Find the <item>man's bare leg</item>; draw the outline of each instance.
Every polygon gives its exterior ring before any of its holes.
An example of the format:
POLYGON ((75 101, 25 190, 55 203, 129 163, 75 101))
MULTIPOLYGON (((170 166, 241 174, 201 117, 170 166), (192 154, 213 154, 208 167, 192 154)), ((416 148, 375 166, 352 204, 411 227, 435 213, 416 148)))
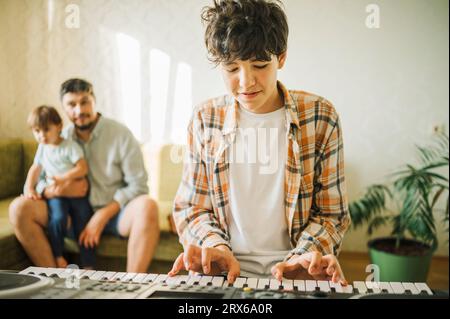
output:
POLYGON ((121 236, 128 237, 127 260, 127 272, 147 272, 158 243, 160 234, 158 216, 158 210, 157 205, 154 200, 150 199, 147 195, 142 195, 129 202, 124 211, 124 215, 119 222, 118 229, 121 236))
POLYGON ((48 222, 48 214, 46 202, 42 200, 32 200, 22 196, 15 199, 9 206, 9 218, 12 225, 13 225, 16 236, 34 265, 41 267, 56 267, 56 263, 48 240, 44 230, 48 222))

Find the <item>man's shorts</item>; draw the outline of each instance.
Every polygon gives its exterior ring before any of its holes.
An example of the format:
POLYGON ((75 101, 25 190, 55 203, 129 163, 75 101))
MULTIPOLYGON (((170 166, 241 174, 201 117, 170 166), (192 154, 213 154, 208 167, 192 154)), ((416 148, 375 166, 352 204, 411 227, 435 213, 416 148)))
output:
MULTIPOLYGON (((119 223, 124 214, 125 207, 119 211, 119 213, 115 215, 112 219, 110 219, 103 230, 102 234, 112 235, 119 238, 123 239, 127 238, 120 235, 118 228, 119 223)), ((73 226, 71 225, 67 232, 67 237, 74 239, 76 238, 74 231, 73 226)), ((95 209, 94 212, 97 210, 99 209, 95 209)))

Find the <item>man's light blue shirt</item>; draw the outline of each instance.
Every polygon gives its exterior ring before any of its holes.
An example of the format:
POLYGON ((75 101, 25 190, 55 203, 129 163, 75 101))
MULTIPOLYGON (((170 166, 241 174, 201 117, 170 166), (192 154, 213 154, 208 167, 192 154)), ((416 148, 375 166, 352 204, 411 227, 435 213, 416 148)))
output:
POLYGON ((89 141, 84 142, 76 136, 74 125, 72 124, 65 128, 62 135, 66 138, 77 142, 82 148, 89 167, 89 171, 88 176, 90 184, 89 200, 93 208, 97 209, 110 203, 114 200, 120 204, 121 209, 130 201, 136 197, 143 194, 148 194, 148 188, 147 183, 148 177, 145 169, 143 157, 139 143, 127 127, 114 120, 104 117, 99 114, 99 118, 97 123, 91 134, 89 141))

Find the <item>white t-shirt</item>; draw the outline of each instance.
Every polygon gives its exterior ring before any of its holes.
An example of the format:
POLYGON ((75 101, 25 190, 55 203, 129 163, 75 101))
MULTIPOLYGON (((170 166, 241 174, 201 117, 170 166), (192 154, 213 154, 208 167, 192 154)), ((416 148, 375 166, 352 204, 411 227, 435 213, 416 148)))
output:
POLYGON ((229 222, 230 240, 234 255, 240 263, 241 269, 241 275, 254 277, 263 276, 269 276, 271 267, 285 258, 291 248, 285 211, 284 199, 285 195, 284 185, 285 171, 285 165, 287 158, 287 132, 285 114, 285 107, 273 112, 264 114, 255 114, 241 108, 239 110, 239 126, 237 130, 235 143, 230 146, 229 159, 230 164, 229 173, 229 193, 231 213, 228 217, 229 222))
POLYGON ((45 174, 47 184, 51 184, 53 181, 50 177, 62 175, 74 167, 79 160, 84 157, 83 151, 79 145, 73 141, 65 139, 58 145, 39 144, 34 160, 34 163, 40 165, 45 174))

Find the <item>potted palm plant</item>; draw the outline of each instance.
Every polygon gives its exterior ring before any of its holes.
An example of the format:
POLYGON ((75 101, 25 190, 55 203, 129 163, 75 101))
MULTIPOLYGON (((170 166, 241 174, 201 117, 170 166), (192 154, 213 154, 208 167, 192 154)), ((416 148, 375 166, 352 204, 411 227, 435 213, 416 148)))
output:
POLYGON ((449 154, 449 140, 447 134, 439 133, 434 138, 433 143, 425 147, 417 146, 419 161, 417 165, 408 164, 392 174, 386 184, 377 184, 369 186, 364 195, 359 199, 350 203, 349 208, 352 219, 352 225, 356 228, 366 224, 368 234, 372 235, 375 230, 384 225, 391 227, 391 237, 376 238, 369 241, 368 245, 371 262, 380 268, 380 281, 425 282, 426 280, 432 256, 438 244, 438 239, 436 227, 436 216, 442 212, 442 222, 448 225, 449 207, 449 183, 448 176, 449 154), (446 209, 438 208, 438 201, 443 195, 446 200, 446 209))

